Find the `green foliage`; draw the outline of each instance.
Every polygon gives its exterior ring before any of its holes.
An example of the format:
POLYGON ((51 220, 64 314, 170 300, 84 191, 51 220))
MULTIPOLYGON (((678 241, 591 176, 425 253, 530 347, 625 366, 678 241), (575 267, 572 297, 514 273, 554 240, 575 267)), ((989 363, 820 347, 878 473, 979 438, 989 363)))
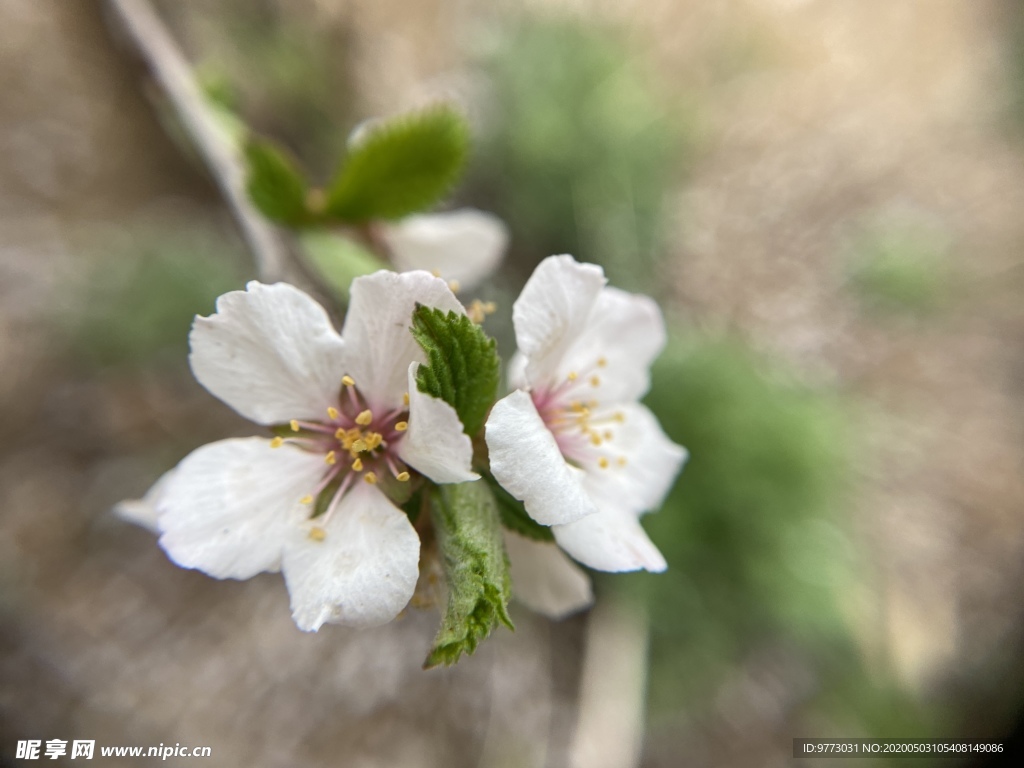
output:
POLYGON ((741 346, 709 341, 690 346, 675 341, 654 367, 650 403, 669 436, 690 450, 691 460, 660 512, 644 519, 647 529, 670 562, 667 574, 626 576, 611 584, 639 591, 652 605, 652 671, 650 692, 653 711, 677 709, 707 696, 749 651, 757 638, 784 636, 813 644, 846 637, 836 606, 836 592, 848 577, 854 554, 850 542, 833 517, 842 504, 846 473, 844 412, 835 398, 785 383, 741 346))
POLYGON ((322 282, 342 304, 347 304, 351 282, 357 277, 366 275, 388 267, 385 263, 369 251, 350 239, 326 230, 318 229, 310 229, 299 233, 299 241, 306 263, 322 282))
POLYGON ((247 166, 247 191, 250 198, 259 210, 269 219, 291 227, 298 227, 309 219, 306 206, 307 188, 305 180, 295 165, 280 148, 268 140, 254 137, 249 139, 244 149, 247 166))
POLYGON ((603 264, 614 284, 629 289, 649 287, 663 235, 663 202, 666 192, 684 173, 692 118, 666 105, 666 99, 651 87, 652 77, 642 67, 637 53, 612 31, 574 21, 524 20, 518 25, 505 24, 506 34, 484 65, 491 82, 497 114, 489 121, 490 133, 483 136, 472 186, 514 230, 519 257, 528 262, 550 253, 571 253, 603 264))
POLYGON ((527 538, 538 541, 554 542, 554 537, 550 527, 541 525, 534 521, 525 510, 522 502, 516 499, 510 494, 495 480, 488 475, 487 480, 490 485, 496 501, 502 524, 507 528, 527 538))
POLYGON ((472 654, 478 645, 500 623, 514 630, 507 608, 511 595, 511 583, 496 502, 487 484, 476 482, 435 487, 430 498, 431 519, 443 559, 448 589, 448 605, 432 649, 424 664, 424 668, 455 664, 463 653, 472 654))
POLYGON ((453 107, 441 106, 376 123, 364 129, 365 133, 352 146, 328 192, 326 209, 329 216, 345 221, 360 222, 372 219, 395 219, 434 206, 451 190, 462 172, 469 151, 469 133, 465 120, 453 107))
POLYGON ((948 293, 949 287, 948 241, 940 232, 908 221, 871 226, 854 241, 851 256, 851 279, 853 287, 866 305, 873 309, 889 312, 899 312, 924 315, 939 310, 948 293))
POLYGON ((500 360, 496 351, 496 342, 466 316, 418 305, 413 314, 412 334, 428 357, 428 364, 420 366, 416 377, 419 390, 445 401, 455 409, 467 434, 472 437, 482 428, 496 396, 500 375, 500 360))
POLYGON ((73 297, 70 310, 61 317, 74 355, 87 364, 98 368, 145 366, 163 357, 183 361, 187 358, 189 329, 195 314, 208 314, 214 310, 215 299, 222 293, 238 288, 241 280, 241 255, 230 240, 191 222, 189 227, 164 226, 136 231, 127 241, 115 246, 107 242, 96 246, 103 249, 103 256, 87 266, 82 284, 70 288, 73 297))

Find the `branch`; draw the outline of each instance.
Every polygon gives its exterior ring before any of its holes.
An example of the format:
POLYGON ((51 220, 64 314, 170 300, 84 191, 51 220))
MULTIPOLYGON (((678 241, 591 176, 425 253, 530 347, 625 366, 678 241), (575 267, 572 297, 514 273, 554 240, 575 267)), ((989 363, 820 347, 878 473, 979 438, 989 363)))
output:
POLYGON ((168 98, 219 187, 231 210, 253 255, 257 271, 262 280, 270 282, 284 278, 289 274, 287 250, 278 232, 250 203, 246 190, 246 171, 238 149, 218 123, 204 97, 197 86, 189 64, 148 0, 108 0, 107 6, 123 26, 131 42, 145 61, 153 76, 168 98))

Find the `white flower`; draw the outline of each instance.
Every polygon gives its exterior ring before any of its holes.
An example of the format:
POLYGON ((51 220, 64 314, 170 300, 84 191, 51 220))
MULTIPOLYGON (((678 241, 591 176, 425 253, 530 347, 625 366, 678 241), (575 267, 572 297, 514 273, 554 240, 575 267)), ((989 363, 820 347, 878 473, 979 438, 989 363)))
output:
POLYGON ((556 547, 547 543, 531 540, 510 531, 504 531, 504 542, 509 561, 513 595, 516 599, 528 608, 556 620, 561 619, 591 605, 593 601, 593 594, 589 577, 556 547))
POLYGON ((665 570, 665 560, 639 524, 640 515, 659 506, 685 460, 686 452, 665 435, 653 414, 637 401, 649 388, 649 367, 666 342, 661 312, 653 300, 609 287, 599 266, 578 263, 569 256, 552 256, 538 266, 514 305, 513 318, 519 352, 511 367, 513 384, 520 387, 495 405, 485 428, 491 471, 504 488, 521 501, 535 522, 551 526, 557 543, 575 559, 595 569, 608 571, 665 570))
POLYGON ((444 282, 423 272, 400 274, 384 271, 353 281, 349 311, 340 337, 321 305, 291 285, 250 283, 246 290, 221 295, 214 316, 197 318, 190 336, 192 370, 200 383, 239 413, 262 425, 284 425, 286 437, 229 439, 203 446, 186 457, 162 483, 154 501, 161 544, 175 563, 220 578, 246 579, 264 571, 282 571, 290 594, 293 617, 300 628, 314 631, 327 621, 367 627, 387 622, 400 612, 413 594, 418 575, 419 539, 408 518, 390 499, 401 495, 416 471, 441 484, 477 479, 470 467, 472 446, 451 406, 417 391, 415 369, 425 358, 409 331, 415 303, 463 313, 463 309, 444 282))
POLYGON ((423 269, 458 284, 459 289, 471 289, 488 277, 499 266, 508 245, 509 235, 506 225, 496 215, 468 208, 449 212, 409 216, 393 224, 382 225, 380 234, 390 253, 393 265, 400 271, 423 269))

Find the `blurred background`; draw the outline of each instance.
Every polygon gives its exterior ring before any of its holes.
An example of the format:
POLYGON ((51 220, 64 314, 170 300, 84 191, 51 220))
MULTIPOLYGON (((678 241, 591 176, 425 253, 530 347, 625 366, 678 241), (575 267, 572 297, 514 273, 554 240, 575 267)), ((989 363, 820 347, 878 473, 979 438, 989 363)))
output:
MULTIPOLYGON (((642 743, 614 764, 615 745, 587 744, 595 766, 769 766, 790 764, 793 737, 1003 737, 1013 729, 1024 694, 1021 660, 1024 553, 1024 7, 1013 0, 528 0, 198 0, 157 5, 212 102, 289 147, 315 178, 327 177, 352 126, 444 97, 462 104, 474 125, 473 162, 452 203, 496 211, 512 229, 512 250, 501 275, 481 292, 500 306, 488 325, 508 355, 510 302, 539 259, 562 251, 603 264, 614 284, 656 296, 672 330, 647 400, 691 459, 664 508, 644 522, 671 565, 666 575, 597 576, 599 598, 643 626, 632 681, 645 700, 622 716, 640 718, 642 743)), ((16 739, 87 738, 106 745, 209 744, 216 766, 581 766, 576 723, 590 696, 616 696, 586 682, 588 616, 552 624, 515 607, 516 634, 501 631, 453 670, 419 671, 437 613, 413 610, 389 627, 361 633, 334 627, 306 636, 293 627, 279 577, 222 583, 172 565, 149 534, 110 514, 116 501, 137 496, 195 446, 252 429, 193 382, 185 360, 191 316, 212 312, 214 297, 254 276, 251 259, 220 197, 173 115, 98 1, 6 0, 0 7, 0 648, 0 764, 12 763, 16 739)))

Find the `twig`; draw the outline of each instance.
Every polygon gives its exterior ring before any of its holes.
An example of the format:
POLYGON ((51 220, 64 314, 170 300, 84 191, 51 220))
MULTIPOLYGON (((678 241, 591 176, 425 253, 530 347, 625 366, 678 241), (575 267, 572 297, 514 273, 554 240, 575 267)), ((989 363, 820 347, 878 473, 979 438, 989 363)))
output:
POLYGON ((257 271, 261 279, 269 282, 289 277, 287 250, 278 232, 252 205, 245 190, 246 179, 244 165, 237 148, 219 124, 196 84, 189 64, 148 0, 108 0, 108 7, 123 26, 129 38, 149 67, 152 74, 170 101, 229 205, 254 258, 257 271))

